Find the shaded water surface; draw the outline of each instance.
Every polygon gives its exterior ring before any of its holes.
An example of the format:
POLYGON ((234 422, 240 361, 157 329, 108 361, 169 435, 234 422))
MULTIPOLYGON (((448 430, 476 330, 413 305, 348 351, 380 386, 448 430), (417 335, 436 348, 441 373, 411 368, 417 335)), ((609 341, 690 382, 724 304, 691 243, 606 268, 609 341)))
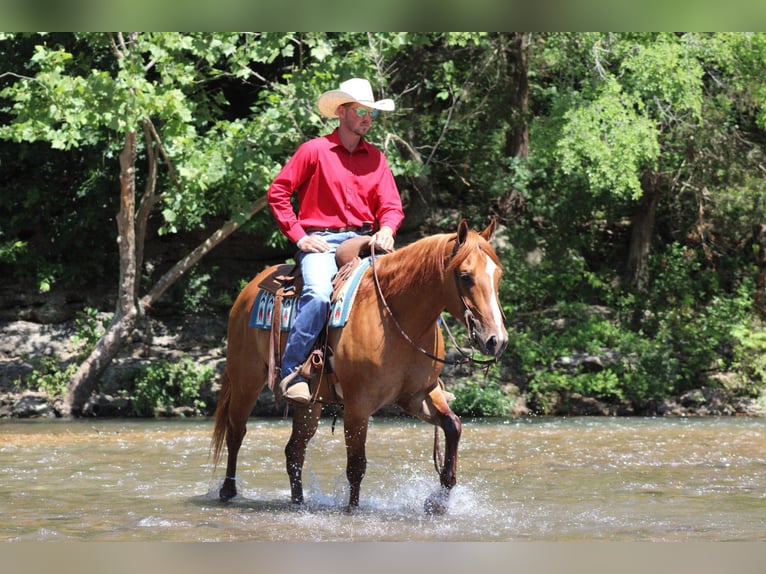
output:
POLYGON ((373 419, 368 438, 368 466, 359 511, 350 515, 342 511, 347 497, 342 422, 332 435, 330 420, 325 418, 309 448, 305 472, 306 506, 290 505, 283 450, 291 429, 289 419, 251 419, 240 457, 238 497, 225 505, 216 499, 224 468, 214 469, 208 453, 212 424, 211 420, 143 421, 0 421, 0 540, 195 541, 660 541, 766 541, 766 420, 737 418, 663 419, 619 419, 595 418, 464 421, 458 467, 458 481, 445 516, 429 517, 423 513, 423 503, 439 482, 432 461, 433 428, 410 419, 373 419))

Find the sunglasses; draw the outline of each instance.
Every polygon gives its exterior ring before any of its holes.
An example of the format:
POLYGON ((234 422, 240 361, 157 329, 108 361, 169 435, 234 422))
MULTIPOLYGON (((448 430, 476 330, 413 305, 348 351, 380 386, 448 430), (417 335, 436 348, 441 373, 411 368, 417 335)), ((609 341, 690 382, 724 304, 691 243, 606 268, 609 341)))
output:
POLYGON ((370 118, 374 120, 380 115, 380 111, 376 109, 369 109, 362 107, 358 107, 353 109, 359 118, 363 118, 369 114, 370 118))

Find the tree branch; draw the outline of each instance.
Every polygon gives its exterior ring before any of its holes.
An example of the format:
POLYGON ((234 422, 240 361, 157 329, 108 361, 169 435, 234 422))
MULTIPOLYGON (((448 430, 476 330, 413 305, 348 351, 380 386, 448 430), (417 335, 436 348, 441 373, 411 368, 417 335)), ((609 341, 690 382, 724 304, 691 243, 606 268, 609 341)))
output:
POLYGON ((178 179, 172 162, 165 149, 161 139, 153 123, 150 118, 146 118, 145 121, 155 142, 157 143, 159 151, 167 165, 170 177, 179 192, 183 192, 183 188, 178 179))
MULTIPOLYGON (((142 309, 150 308, 157 299, 181 276, 192 267, 205 255, 240 227, 242 225, 230 219, 192 251, 178 262, 157 281, 154 286, 139 302, 142 309)), ((267 199, 264 195, 252 204, 250 210, 250 217, 267 206, 267 199)))

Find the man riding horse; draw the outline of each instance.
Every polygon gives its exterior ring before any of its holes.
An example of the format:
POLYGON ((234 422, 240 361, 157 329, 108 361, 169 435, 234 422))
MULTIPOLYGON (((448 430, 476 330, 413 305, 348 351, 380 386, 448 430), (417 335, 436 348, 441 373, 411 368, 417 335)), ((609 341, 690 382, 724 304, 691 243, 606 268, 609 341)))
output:
POLYGON ((281 365, 282 378, 280 388, 285 399, 306 405, 312 398, 307 380, 300 372, 325 324, 329 309, 333 277, 338 271, 334 252, 343 241, 361 234, 372 233, 372 240, 377 249, 384 251, 393 250, 394 236, 404 217, 401 200, 394 178, 383 153, 364 139, 379 111, 394 111, 395 105, 391 99, 375 100, 370 84, 366 79, 354 78, 341 83, 339 89, 322 93, 317 102, 320 113, 327 118, 338 118, 340 125, 331 133, 306 142, 300 146, 269 187, 267 195, 270 207, 280 229, 299 249, 296 259, 300 265, 304 284, 297 306, 297 315, 289 334, 281 365), (299 207, 296 214, 290 198, 297 190, 299 207))
POLYGON ((449 408, 450 397, 438 376, 446 357, 439 319, 445 311, 461 322, 480 353, 492 358, 499 356, 508 343, 498 291, 503 268, 490 242, 497 226, 495 219, 481 232, 471 230, 463 219, 455 231, 426 237, 393 251, 394 237, 403 219, 402 202, 384 155, 364 139, 377 112, 394 110, 392 100, 375 100, 368 81, 354 78, 318 98, 320 113, 339 119, 339 127, 330 134, 302 144, 268 189, 269 203, 282 232, 298 246, 303 285, 292 327, 287 336, 273 326, 282 324, 285 315, 262 301, 264 314, 272 319, 264 326, 250 321, 262 308, 256 302, 279 271, 278 264, 262 271, 240 292, 229 314, 226 361, 216 412, 211 449, 217 466, 225 442, 227 453, 226 474, 218 495, 223 501, 237 497, 237 460, 254 404, 267 383, 272 387, 275 358, 282 351, 281 395, 293 402, 292 432, 284 450, 292 503, 303 504, 302 470, 309 442, 317 430, 322 410, 322 400, 312 400, 331 379, 336 390, 329 399, 342 399, 349 511, 359 507, 361 483, 367 468, 366 443, 369 418, 383 406, 396 404, 406 413, 442 429, 445 439, 443 463, 439 463, 440 489, 425 502, 427 512, 443 512, 457 477, 457 453, 461 430, 460 418, 449 408), (301 371, 327 321, 333 280, 337 272, 336 255, 343 255, 342 241, 354 238, 371 241, 375 252, 392 251, 384 257, 369 259, 369 267, 359 265, 355 292, 342 322, 330 324, 324 333, 332 359, 331 370, 312 375, 318 389, 312 389, 301 371), (290 198, 298 192, 299 214, 294 213, 290 198))

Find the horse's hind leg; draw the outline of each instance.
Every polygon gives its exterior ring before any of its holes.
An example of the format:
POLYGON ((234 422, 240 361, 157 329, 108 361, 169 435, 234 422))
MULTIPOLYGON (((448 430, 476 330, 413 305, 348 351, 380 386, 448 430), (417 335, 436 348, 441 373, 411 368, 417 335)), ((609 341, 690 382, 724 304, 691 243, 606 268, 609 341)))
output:
POLYGON ((285 448, 286 464, 291 490, 291 499, 293 503, 303 504, 302 469, 304 464, 306 450, 309 442, 314 435, 317 429, 322 407, 320 403, 315 402, 307 405, 295 405, 293 413, 292 433, 285 448))
POLYGON ((219 498, 224 501, 229 500, 237 495, 236 478, 238 454, 247 430, 246 425, 252 409, 263 386, 264 377, 252 372, 232 371, 232 367, 228 364, 222 378, 221 392, 215 415, 214 446, 216 454, 216 459, 225 438, 227 453, 227 462, 225 479, 219 491, 219 498), (245 380, 254 382, 253 386, 245 386, 240 382, 245 380))
POLYGON ((226 474, 223 485, 219 491, 219 499, 226 501, 237 495, 236 482, 236 474, 238 454, 246 432, 246 425, 248 416, 250 411, 240 408, 235 410, 230 411, 227 423, 226 439, 227 451, 228 452, 226 474))

